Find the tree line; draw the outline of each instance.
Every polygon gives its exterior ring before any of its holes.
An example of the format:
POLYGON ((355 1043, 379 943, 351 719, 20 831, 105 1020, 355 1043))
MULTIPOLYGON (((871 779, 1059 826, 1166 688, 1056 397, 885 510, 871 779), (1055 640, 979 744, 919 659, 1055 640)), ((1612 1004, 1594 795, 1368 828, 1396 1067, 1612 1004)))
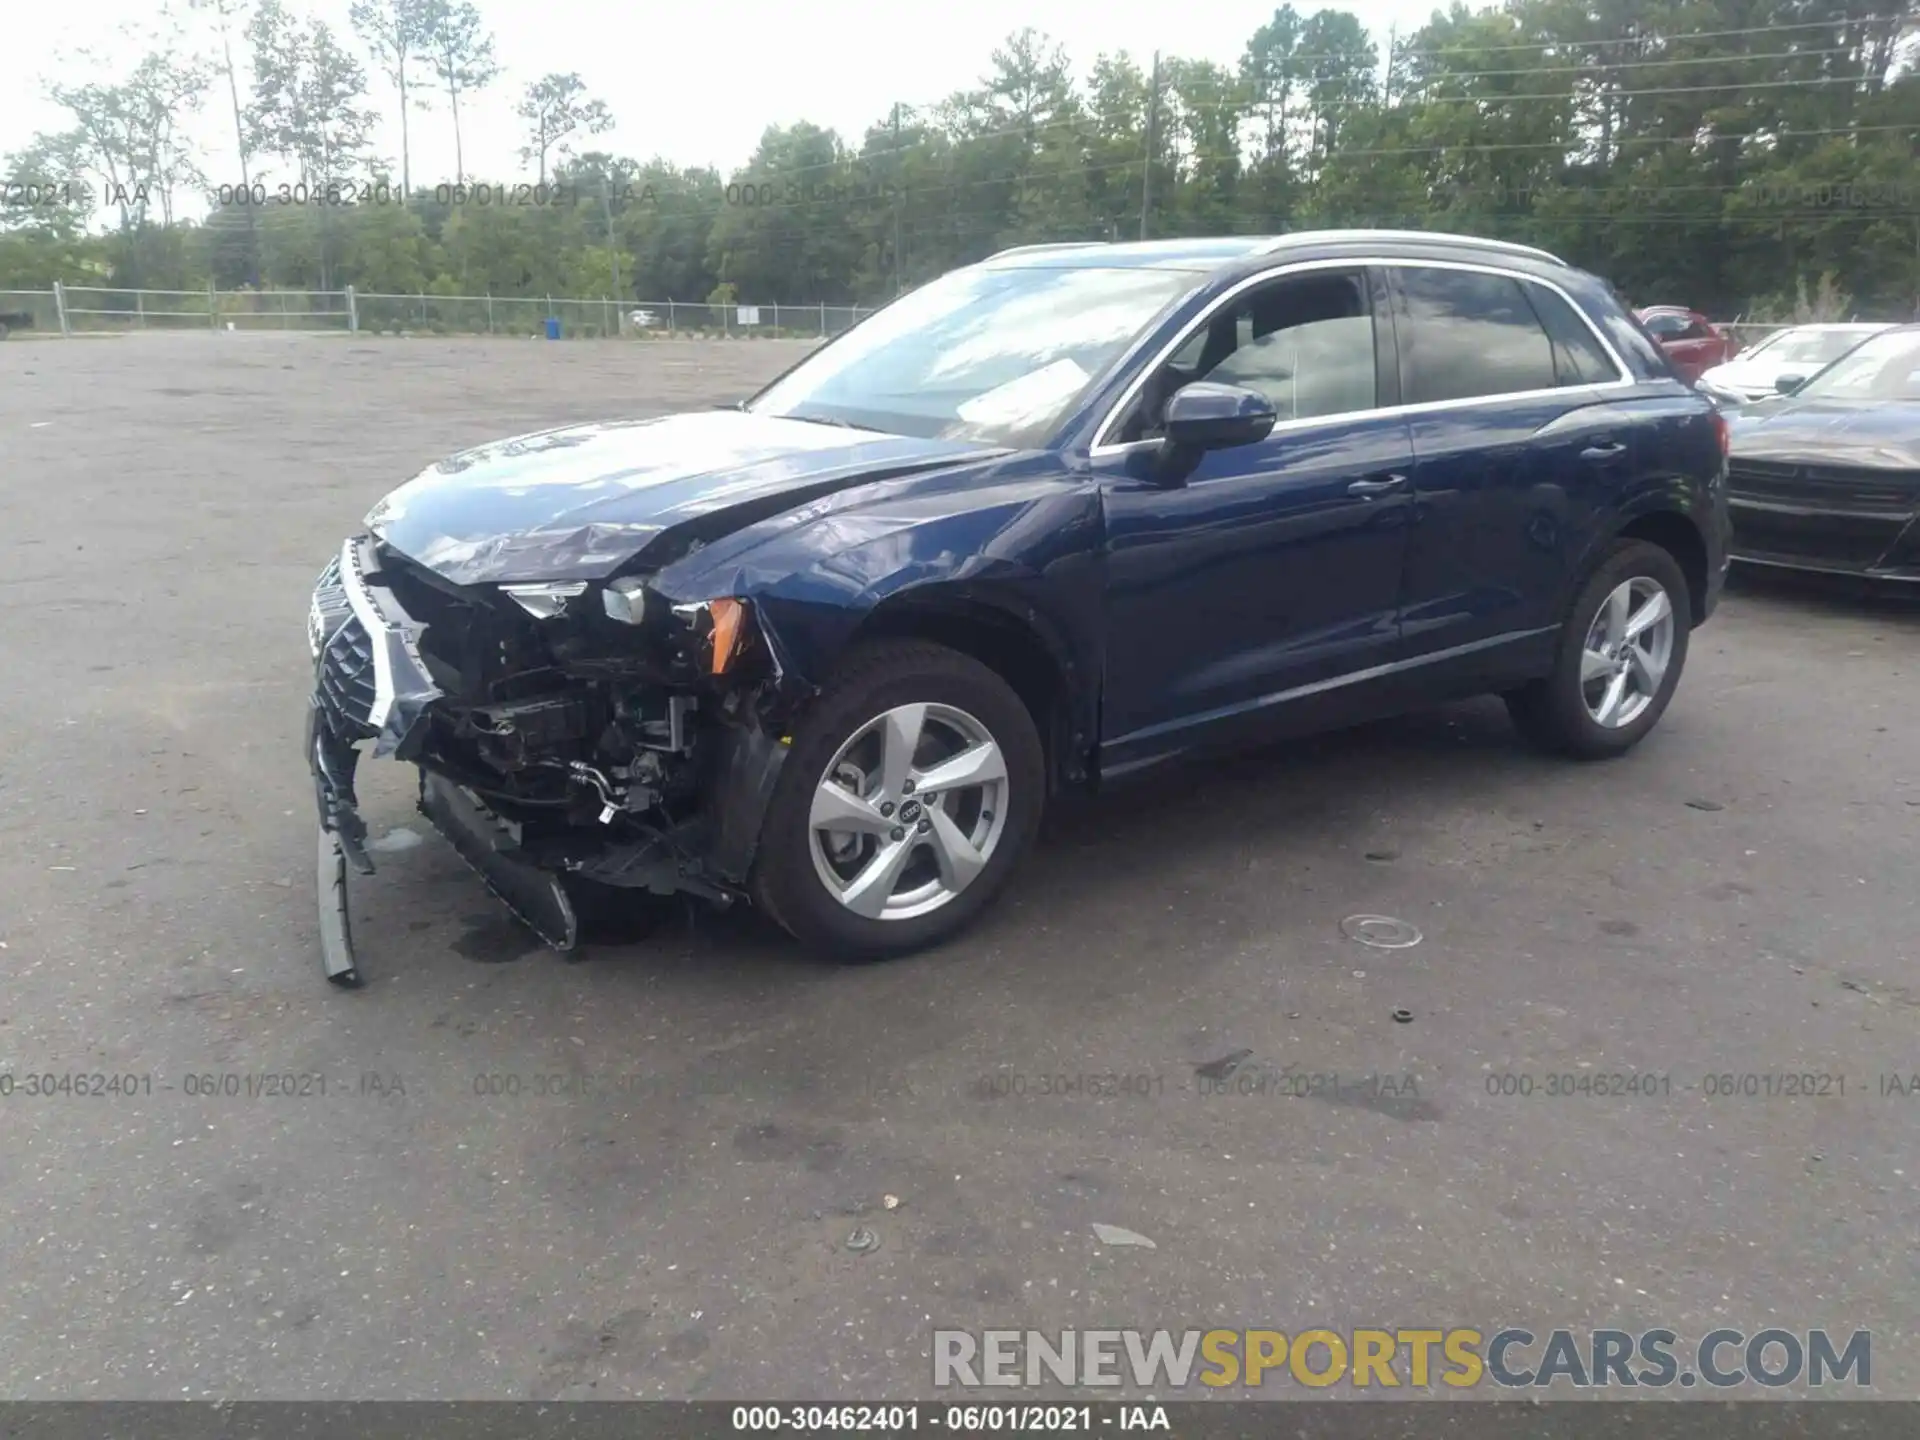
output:
POLYGON ((37 137, 0 170, 0 288, 82 283, 159 288, 341 288, 391 293, 609 296, 632 300, 872 303, 1011 244, 1360 226, 1468 231, 1541 245, 1602 274, 1638 301, 1681 302, 1719 313, 1845 312, 1905 319, 1920 300, 1920 81, 1905 63, 1920 0, 1515 0, 1478 10, 1458 3, 1407 34, 1372 35, 1350 11, 1282 6, 1249 37, 1237 63, 1103 53, 1083 72, 1045 34, 1022 29, 996 49, 979 85, 927 106, 897 104, 854 138, 806 122, 767 128, 752 156, 729 173, 585 148, 614 118, 575 74, 545 75, 518 96, 523 172, 468 174, 459 140, 460 110, 500 76, 492 40, 471 0, 355 0, 348 37, 273 0, 194 0, 214 40, 197 52, 170 36, 119 80, 53 88, 73 127, 37 137), (219 101, 231 108, 241 173, 211 177, 178 133, 179 117, 219 101), (411 117, 429 96, 455 139, 455 175, 422 182, 411 173, 411 117), (399 156, 373 153, 375 73, 398 110, 399 156), (112 220, 99 234, 60 186, 88 185, 112 220), (190 191, 209 202, 203 219, 174 214, 190 191))

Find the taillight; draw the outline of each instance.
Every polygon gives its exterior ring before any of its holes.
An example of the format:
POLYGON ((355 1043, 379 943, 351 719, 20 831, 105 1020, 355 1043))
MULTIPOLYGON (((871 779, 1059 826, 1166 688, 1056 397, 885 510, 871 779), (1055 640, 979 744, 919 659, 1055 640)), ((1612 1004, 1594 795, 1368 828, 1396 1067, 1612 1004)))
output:
POLYGON ((1725 415, 1716 409, 1711 416, 1712 423, 1716 433, 1719 449, 1723 459, 1730 457, 1730 428, 1725 415))

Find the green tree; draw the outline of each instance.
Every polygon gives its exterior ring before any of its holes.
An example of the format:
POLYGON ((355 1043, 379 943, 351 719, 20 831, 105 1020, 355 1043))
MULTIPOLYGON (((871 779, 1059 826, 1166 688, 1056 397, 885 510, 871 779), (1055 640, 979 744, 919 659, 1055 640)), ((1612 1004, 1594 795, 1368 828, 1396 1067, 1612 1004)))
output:
POLYGON ((528 85, 516 112, 527 127, 528 142, 521 152, 522 160, 537 161, 539 184, 546 185, 550 158, 566 156, 571 138, 577 133, 600 134, 613 127, 613 116, 603 101, 586 97, 585 83, 577 73, 551 73, 528 85))
MULTIPOLYGON (((233 30, 244 27, 249 0, 188 0, 189 8, 210 15, 219 44, 218 72, 225 79, 237 151, 240 182, 245 193, 252 195, 251 149, 240 94, 240 84, 232 46, 233 30)), ((261 260, 256 209, 249 204, 245 209, 246 235, 245 271, 247 282, 257 288, 261 282, 261 260)))
POLYGON ((401 136, 401 180, 403 197, 411 195, 409 114, 412 108, 425 108, 425 97, 412 92, 416 66, 434 47, 435 0, 354 0, 349 12, 351 25, 365 43, 376 63, 396 90, 401 136))
POLYGON ((459 102, 461 93, 482 89, 498 77, 500 68, 494 57, 493 42, 476 7, 468 0, 424 0, 426 45, 433 69, 447 93, 455 140, 457 184, 465 181, 459 102))
POLYGON ((289 15, 279 0, 262 0, 248 28, 254 56, 254 96, 247 113, 250 141, 257 152, 277 157, 292 168, 302 204, 313 207, 317 228, 312 234, 304 223, 277 227, 279 241, 298 238, 278 256, 284 266, 298 253, 312 261, 299 264, 296 284, 332 288, 333 242, 342 184, 360 181, 375 115, 363 105, 366 75, 356 60, 337 43, 325 21, 302 22, 289 15))
POLYGON ((869 199, 857 189, 852 165, 838 134, 809 124, 768 128, 747 165, 731 178, 709 236, 710 268, 755 302, 796 303, 808 300, 842 300, 849 296, 861 249, 862 212, 869 199))
POLYGON ((129 285, 143 285, 161 269, 161 253, 172 248, 164 232, 172 225, 175 195, 184 184, 205 182, 193 153, 183 142, 178 124, 200 108, 211 77, 207 67, 166 44, 145 54, 122 80, 50 87, 51 98, 69 112, 75 125, 69 135, 56 142, 61 157, 97 188, 97 200, 117 217, 118 238, 111 251, 118 276, 129 285))

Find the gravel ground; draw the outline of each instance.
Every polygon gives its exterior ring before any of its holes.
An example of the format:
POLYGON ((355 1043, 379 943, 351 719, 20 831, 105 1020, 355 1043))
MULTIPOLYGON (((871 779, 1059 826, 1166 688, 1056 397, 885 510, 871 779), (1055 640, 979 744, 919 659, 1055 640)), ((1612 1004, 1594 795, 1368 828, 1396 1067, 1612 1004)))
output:
MULTIPOLYGON (((1883 1075, 1920 1072, 1917 612, 1820 588, 1740 585, 1696 641, 1679 697, 1653 739, 1620 764, 1573 767, 1521 750, 1497 705, 1477 702, 1177 775, 1056 814, 1042 848, 989 921, 942 953, 875 969, 816 965, 749 916, 701 917, 571 966, 529 944, 438 839, 389 851, 355 898, 369 989, 344 995, 321 981, 314 934, 312 793, 301 753, 307 593, 326 556, 384 491, 455 446, 560 421, 737 399, 800 353, 780 342, 596 344, 234 336, 7 342, 0 360, 0 1075, 12 1075, 0 1179, 0 1377, 9 1398, 903 1397, 930 1394, 932 1327, 1394 1325, 1871 1328, 1877 1394, 1917 1396, 1919 1099, 1882 1095, 1883 1075), (1819 1098, 1709 1098, 1706 1076, 1795 1073, 1844 1077, 1819 1098), (1667 1076, 1658 1094, 1547 1097, 1549 1074, 1667 1076), (1404 917, 1425 934, 1413 949, 1367 949, 1340 933, 1356 912, 1404 917), (26 1075, 132 1075, 134 1094, 27 1096, 26 1075), (1096 1221, 1151 1236, 1155 1249, 1103 1247, 1096 1221), (1534 1078, 1532 1096, 1490 1094, 1508 1075, 1534 1078), (876 1232, 878 1251, 847 1253, 855 1225, 876 1232), (1225 1083, 1195 1072, 1245 1050, 1225 1083)), ((368 764, 363 796, 376 835, 424 834, 400 767, 368 764)))

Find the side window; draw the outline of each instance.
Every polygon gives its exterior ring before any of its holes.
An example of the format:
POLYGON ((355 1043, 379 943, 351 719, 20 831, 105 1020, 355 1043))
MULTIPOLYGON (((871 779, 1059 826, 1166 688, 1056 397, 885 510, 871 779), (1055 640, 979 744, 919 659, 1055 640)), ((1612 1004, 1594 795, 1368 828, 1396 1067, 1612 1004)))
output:
POLYGON ((1404 308, 1399 334, 1403 403, 1418 404, 1557 388, 1554 348, 1516 279, 1486 272, 1419 267, 1398 268, 1404 308))
POLYGON ((1607 356, 1589 325, 1559 293, 1537 283, 1523 282, 1523 289, 1551 342, 1558 383, 1562 386, 1602 383, 1621 379, 1617 367, 1607 356))
POLYGON ((1660 341, 1682 338, 1691 324, 1685 317, 1671 314, 1660 314, 1649 317, 1645 322, 1647 330, 1660 341))
POLYGON ((1377 368, 1372 311, 1365 271, 1315 272, 1284 278, 1252 290, 1216 314, 1201 331, 1184 343, 1145 387, 1140 403, 1117 438, 1122 441, 1150 438, 1159 432, 1167 401, 1182 386, 1201 380, 1253 389, 1271 401, 1280 422, 1373 409, 1377 403, 1377 368))

